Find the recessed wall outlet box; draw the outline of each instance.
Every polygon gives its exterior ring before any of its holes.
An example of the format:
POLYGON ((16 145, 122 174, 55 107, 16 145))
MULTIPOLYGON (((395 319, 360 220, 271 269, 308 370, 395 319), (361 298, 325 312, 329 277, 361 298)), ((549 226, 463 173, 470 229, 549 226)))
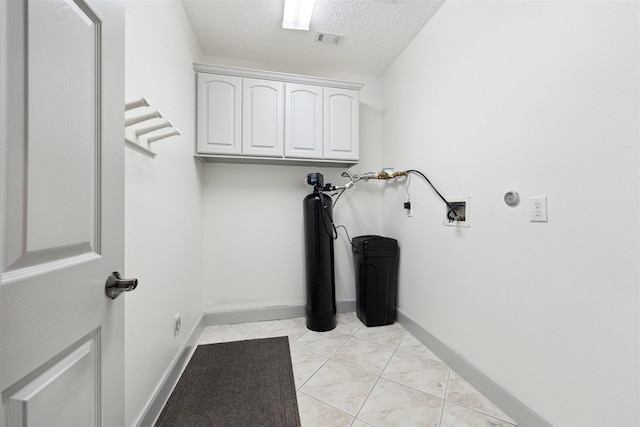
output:
POLYGON ((464 197, 452 197, 447 199, 451 207, 445 204, 443 224, 445 226, 470 228, 470 196, 464 197))
POLYGON ((530 222, 548 222, 547 211, 547 196, 536 196, 529 198, 529 202, 530 222))
POLYGON ((181 317, 180 313, 179 313, 174 316, 174 336, 177 336, 181 328, 181 317))

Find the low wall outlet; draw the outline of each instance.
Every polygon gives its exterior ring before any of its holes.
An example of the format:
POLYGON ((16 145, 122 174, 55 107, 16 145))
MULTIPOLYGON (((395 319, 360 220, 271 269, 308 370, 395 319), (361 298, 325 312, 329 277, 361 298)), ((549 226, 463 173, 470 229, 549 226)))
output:
POLYGON ((177 313, 174 317, 174 336, 176 336, 179 334, 181 327, 181 317, 180 313, 177 313))
POLYGON ((547 211, 547 196, 537 196, 531 197, 529 199, 530 222, 548 222, 547 211))

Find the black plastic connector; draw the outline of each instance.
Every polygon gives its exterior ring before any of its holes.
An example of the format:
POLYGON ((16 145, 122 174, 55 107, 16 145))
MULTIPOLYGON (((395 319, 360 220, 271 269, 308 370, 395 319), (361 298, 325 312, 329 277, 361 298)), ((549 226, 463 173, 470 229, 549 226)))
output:
POLYGON ((408 209, 407 210, 411 209, 411 202, 404 202, 404 209, 408 209))
POLYGON ((311 173, 307 174, 306 180, 307 184, 320 188, 324 186, 324 178, 322 174, 318 172, 314 173, 311 173))

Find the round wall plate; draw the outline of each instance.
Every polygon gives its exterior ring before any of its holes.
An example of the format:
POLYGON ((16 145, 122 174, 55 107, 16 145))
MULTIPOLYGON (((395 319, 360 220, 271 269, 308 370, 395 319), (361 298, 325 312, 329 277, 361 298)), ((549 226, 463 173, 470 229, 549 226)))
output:
POLYGON ((519 195, 517 192, 513 191, 508 191, 504 196, 504 200, 507 205, 512 206, 517 206, 519 202, 519 195))

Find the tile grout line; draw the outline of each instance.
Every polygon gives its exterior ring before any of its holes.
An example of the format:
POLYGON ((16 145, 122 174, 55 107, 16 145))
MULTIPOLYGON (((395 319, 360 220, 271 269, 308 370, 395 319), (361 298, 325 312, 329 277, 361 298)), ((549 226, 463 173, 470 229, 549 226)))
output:
MULTIPOLYGON (((303 348, 298 346, 297 348, 326 358, 326 359, 307 379, 296 391, 303 394, 308 397, 314 399, 314 400, 330 407, 353 418, 351 421, 350 426, 356 421, 358 413, 366 400, 373 389, 373 387, 369 392, 363 403, 353 416, 329 403, 303 392, 302 387, 317 374, 320 369, 322 369, 340 349, 344 347, 347 342, 356 337, 357 332, 362 329, 362 325, 361 325, 349 334, 347 339, 328 357, 312 351, 303 348)), ((377 384, 378 377, 373 385, 377 384)), ((335 363, 342 363, 337 361, 334 360, 335 363)), ((359 368, 350 367, 357 370, 359 368)))
POLYGON ((478 414, 482 415, 493 420, 508 424, 509 426, 518 427, 518 424, 514 424, 511 422, 503 419, 494 415, 488 414, 484 412, 480 411, 456 402, 454 401, 445 401, 451 405, 462 408, 475 413, 478 414))
MULTIPOLYGON (((513 424, 514 420, 509 421, 499 416, 489 413, 489 411, 485 411, 454 400, 445 399, 445 402, 468 410, 481 415, 503 422, 513 426, 518 426, 518 424, 513 424)), ((481 393, 471 385, 473 389, 478 395, 483 397, 496 407, 498 410, 503 411, 481 393)), ((449 381, 452 372, 456 372, 453 369, 449 368, 449 378, 447 382, 447 389, 449 385, 449 381)), ((446 399, 446 393, 445 396, 446 399)))
POLYGON ((402 341, 406 337, 407 331, 403 326, 404 332, 401 338, 395 346, 393 352, 387 361, 385 365, 377 376, 376 380, 371 388, 367 394, 367 395, 358 409, 354 418, 354 423, 356 419, 357 420, 361 410, 364 406, 371 395, 372 391, 374 390, 382 376, 382 375, 392 359, 398 350, 398 348, 402 341))
MULTIPOLYGON (((349 334, 349 338, 347 339, 328 357, 322 354, 303 348, 299 346, 296 346, 297 348, 322 357, 325 357, 326 359, 304 382, 300 387, 297 391, 302 389, 303 386, 316 374, 317 374, 320 369, 325 366, 328 361, 352 338, 356 335, 354 334, 362 328, 358 327, 353 333, 349 334)), ((318 399, 315 399, 323 403, 329 404, 318 399)), ((298 337, 295 341, 296 341, 302 337, 298 337)), ((305 393, 305 395, 310 396, 305 393)), ((328 405, 332 407, 334 406, 328 405)))
MULTIPOLYGON (((336 354, 337 354, 339 350, 345 346, 345 344, 352 340, 353 338, 357 338, 356 335, 362 328, 362 324, 360 326, 351 332, 346 340, 325 360, 319 368, 315 370, 313 374, 301 385, 299 391, 307 396, 312 397, 305 393, 301 390, 304 385, 323 367, 324 367, 329 360, 336 354)), ((354 423, 362 407, 365 403, 369 396, 370 396, 371 392, 377 383, 381 375, 378 375, 371 389, 367 394, 367 395, 357 410, 350 424, 351 425, 354 423)), ((324 401, 316 398, 313 398, 318 401, 350 416, 353 416, 347 413, 324 401)), ((371 374, 371 373, 358 368, 353 367, 334 360, 335 363, 338 363, 360 371, 366 372, 371 374)), ((406 334, 406 329, 403 335, 403 339, 406 334)), ((311 353, 317 354, 319 353, 312 352, 311 353)), ((397 349, 399 342, 396 346, 397 349)), ((322 355, 320 356, 327 357, 322 355)), ((372 341, 366 340, 370 342, 372 341)), ((303 349, 307 351, 309 350, 303 349)), ((395 348, 394 351, 395 354, 395 348)))
POLYGON ((262 332, 270 327, 275 325, 279 323, 283 319, 278 319, 266 325, 259 330, 250 335, 250 337, 253 337, 259 333, 262 332))
MULTIPOLYGON (((307 379, 303 382, 297 390, 298 391, 302 392, 302 387, 313 378, 313 376, 317 374, 320 369, 325 366, 325 365, 329 360, 329 358, 327 358, 307 379)), ((327 356, 323 356, 321 357, 325 357, 327 356)), ((317 353, 312 353, 315 354, 317 353)))
MULTIPOLYGON (((400 348, 400 345, 407 335, 412 335, 403 327, 405 330, 405 332, 399 343, 397 345, 391 357, 381 372, 380 377, 388 381, 393 383, 413 390, 419 393, 436 398, 443 401, 443 405, 446 400, 446 395, 451 368, 445 363, 437 358, 437 360, 427 355, 423 356, 419 353, 406 350, 400 348), (431 360, 441 363, 447 367, 447 383, 445 387, 444 393, 442 397, 407 384, 391 379, 382 376, 385 370, 393 357, 397 352, 404 353, 419 357, 424 357, 431 360)), ((423 345, 427 349, 429 348, 423 345)))
MULTIPOLYGON (((308 378, 295 390, 298 392, 302 392, 302 387, 321 369, 326 363, 326 362, 330 359, 325 356, 312 351, 310 351, 301 347, 295 345, 295 341, 299 340, 304 334, 303 335, 297 338, 294 341, 290 342, 290 358, 291 356, 291 346, 294 346, 298 349, 309 352, 309 353, 314 354, 318 356, 325 357, 326 359, 318 368, 314 370, 312 374, 308 376, 308 378)), ((313 397, 308 395, 305 392, 304 394, 310 397, 313 397)))
MULTIPOLYGON (((405 384, 401 382, 381 376, 381 378, 385 380, 386 381, 402 386, 424 395, 441 400, 444 402, 445 400, 444 398, 428 392, 419 389, 413 386, 405 384)), ((462 405, 457 405, 460 406, 464 406, 462 405)), ((454 403, 456 402, 451 402, 454 403)))
MULTIPOLYGON (((337 407, 329 403, 310 395, 300 390, 296 391, 300 393, 311 399, 315 400, 315 401, 327 406, 340 412, 350 417, 354 417, 352 415, 337 407)), ((355 421, 355 416, 354 419, 355 421)))
POLYGON ((443 401, 439 422, 439 427, 441 427, 444 414, 445 407, 447 402, 447 399, 446 399, 449 386, 449 381, 451 374, 451 368, 447 365, 448 370, 446 384, 443 397, 443 401))

